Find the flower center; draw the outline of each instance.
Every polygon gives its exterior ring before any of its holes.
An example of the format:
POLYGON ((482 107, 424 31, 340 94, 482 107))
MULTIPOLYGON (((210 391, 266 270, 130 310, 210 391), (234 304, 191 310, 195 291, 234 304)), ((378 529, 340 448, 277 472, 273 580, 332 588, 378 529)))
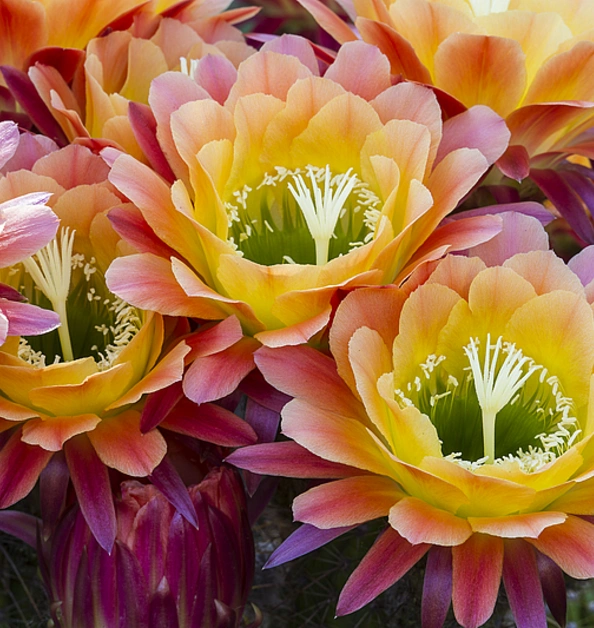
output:
POLYGON ((267 265, 286 263, 313 264, 321 265, 373 239, 380 213, 381 201, 350 168, 346 173, 333 174, 329 167, 308 166, 291 170, 276 166, 276 174, 265 174, 261 183, 255 188, 248 186, 233 193, 233 202, 226 202, 230 232, 229 240, 240 254, 253 261, 267 265))
POLYGON ((7 282, 16 287, 34 304, 53 310, 60 316, 61 325, 57 330, 41 336, 21 338, 18 357, 37 367, 43 367, 48 363, 73 360, 93 356, 100 370, 108 369, 142 326, 142 315, 137 309, 110 293, 94 258, 87 260, 83 254, 73 252, 75 232, 66 228, 41 251, 8 270, 7 282))
POLYGON ((420 367, 420 375, 402 389, 396 389, 396 397, 403 406, 413 405, 429 417, 437 429, 445 456, 471 469, 487 464, 496 464, 505 461, 517 461, 524 472, 534 472, 563 454, 581 434, 572 399, 564 396, 559 380, 514 345, 499 337, 493 344, 489 334, 482 350, 478 338, 471 338, 463 350, 469 364, 458 377, 448 371, 446 356, 430 355, 420 367))

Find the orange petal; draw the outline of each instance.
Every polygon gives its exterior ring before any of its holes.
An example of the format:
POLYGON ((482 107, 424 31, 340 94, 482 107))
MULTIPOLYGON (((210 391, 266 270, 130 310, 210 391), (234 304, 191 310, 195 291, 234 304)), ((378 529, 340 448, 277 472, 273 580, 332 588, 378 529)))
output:
POLYGON ((567 519, 567 515, 559 512, 538 512, 519 515, 509 515, 505 517, 468 517, 468 521, 472 527, 473 531, 505 538, 538 538, 542 531, 549 527, 561 524, 567 519))
POLYGON ((101 420, 97 415, 93 414, 85 414, 87 415, 51 417, 46 419, 40 419, 29 421, 23 426, 22 441, 31 445, 37 445, 48 451, 57 451, 61 450, 64 442, 74 436, 94 429, 101 420))
POLYGON ((326 483, 311 489, 295 498, 293 505, 293 512, 295 520, 311 524, 318 528, 323 529, 356 525, 380 517, 386 516, 395 503, 405 496, 394 481, 388 478, 379 476, 357 476, 326 483))
POLYGON ((439 87, 459 100, 468 107, 479 104, 487 105, 504 118, 518 106, 526 85, 525 56, 519 43, 511 39, 461 33, 456 33, 449 36, 440 46, 435 55, 435 82, 439 87))
POLYGON ((140 412, 130 410, 111 418, 102 420, 94 430, 88 433, 89 439, 102 462, 106 465, 128 475, 142 477, 150 474, 163 458, 167 449, 166 442, 156 429, 144 434, 140 430, 140 412))
POLYGON ((390 525, 402 536, 415 545, 421 543, 445 546, 455 546, 463 543, 472 535, 472 529, 466 520, 458 517, 447 511, 435 508, 421 500, 413 497, 407 497, 401 500, 390 509, 389 518, 390 525))

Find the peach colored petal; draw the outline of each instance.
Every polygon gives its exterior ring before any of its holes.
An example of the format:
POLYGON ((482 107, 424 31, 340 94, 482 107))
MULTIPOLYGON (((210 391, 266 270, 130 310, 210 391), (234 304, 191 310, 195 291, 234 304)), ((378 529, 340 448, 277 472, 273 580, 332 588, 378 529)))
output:
POLYGON ((594 526, 580 518, 570 515, 564 523, 547 528, 534 540, 528 539, 537 549, 549 557, 563 569, 571 577, 581 579, 594 577, 594 526))
POLYGON ((266 41, 260 50, 263 51, 270 51, 287 55, 291 55, 299 59, 301 63, 307 67, 313 75, 319 76, 320 72, 319 64, 311 42, 301 36, 289 34, 284 34, 266 41))
POLYGON ((82 146, 70 145, 62 149, 51 153, 36 162, 33 168, 33 172, 39 175, 51 177, 67 190, 82 185, 89 185, 97 183, 105 184, 109 172, 109 168, 102 158, 94 154, 88 149, 82 146))
POLYGON ((390 62, 392 75, 404 75, 409 80, 425 84, 432 84, 431 76, 428 70, 422 63, 410 43, 389 25, 370 19, 359 17, 356 21, 356 25, 364 41, 377 46, 390 62))
POLYGON ((525 56, 519 43, 510 39, 462 33, 456 33, 449 36, 439 47, 434 57, 435 67, 435 84, 459 100, 468 107, 478 104, 487 105, 504 117, 517 107, 523 94, 526 84, 525 56))
POLYGON ((394 473, 363 425, 360 421, 308 403, 299 398, 289 402, 284 408, 282 414, 282 432, 313 453, 330 461, 337 462, 382 475, 394 477, 394 473))
POLYGON ((317 23, 337 41, 343 43, 355 40, 356 36, 346 24, 331 10, 319 0, 298 0, 313 16, 317 23))
POLYGON ((336 312, 330 331, 330 347, 337 366, 338 373, 351 389, 355 391, 355 380, 348 357, 348 344, 355 331, 360 327, 365 325, 374 329, 378 332, 387 347, 392 347, 394 339, 398 332, 398 324, 400 313, 406 297, 404 293, 394 286, 386 286, 375 288, 361 288, 350 293, 342 302, 336 312))
POLYGON ((538 538, 542 531, 552 526, 562 524, 567 518, 566 514, 558 512, 539 512, 516 515, 509 515, 505 517, 468 517, 468 521, 472 527, 473 531, 505 538, 538 538))
POLYGON ((445 285, 454 290, 464 299, 468 301, 468 293, 471 285, 476 276, 485 268, 485 263, 477 257, 470 257, 450 255, 440 262, 435 270, 429 277, 427 281, 428 284, 435 283, 445 285))
POLYGON ((576 44, 571 50, 556 55, 547 60, 538 71, 524 99, 524 105, 537 103, 554 102, 569 100, 581 100, 590 101, 594 99, 594 42, 588 41, 583 41, 576 44))
POLYGON ((326 308, 316 315, 308 318, 304 321, 274 330, 268 330, 256 333, 254 337, 265 346, 270 347, 294 346, 306 343, 327 326, 330 320, 332 312, 332 308, 330 304, 326 308))
POLYGON ((357 476, 326 483, 308 490, 295 498, 293 502, 293 514, 295 520, 310 524, 320 529, 324 529, 356 525, 380 517, 386 516, 395 503, 405 496, 393 480, 380 476, 357 476))
POLYGON ((537 251, 533 250, 517 255, 504 262, 504 266, 512 269, 532 284, 537 294, 541 295, 556 290, 570 291, 583 296, 583 287, 577 276, 572 272, 564 262, 551 251, 545 250, 537 251))
POLYGON ((150 474, 163 458, 167 449, 166 442, 157 430, 153 430, 145 434, 141 433, 139 425, 140 413, 130 410, 111 418, 102 420, 94 430, 88 433, 88 437, 101 461, 107 466, 131 476, 142 477, 150 474))
POLYGON ((13 402, 0 396, 0 417, 9 421, 25 421, 40 416, 39 412, 34 411, 27 407, 13 402))
POLYGON ((360 153, 368 135, 381 128, 381 123, 374 109, 366 101, 352 94, 347 93, 332 100, 311 118, 307 127, 293 142, 290 151, 291 162, 298 166, 314 165, 321 167, 328 165, 333 172, 346 172, 350 167, 359 172, 360 153))
POLYGON ((87 414, 76 416, 63 416, 40 419, 29 421, 23 426, 22 441, 31 445, 36 445, 48 451, 60 451, 65 441, 78 434, 84 433, 94 429, 101 420, 96 414, 87 414))
POLYGON ((291 86, 299 79, 305 78, 311 75, 311 71, 295 57, 268 51, 264 51, 245 60, 238 69, 237 81, 231 89, 230 93, 225 105, 232 110, 241 97, 251 94, 258 94, 269 95, 284 101, 291 86))
POLYGON ((413 544, 424 543, 443 546, 455 546, 463 543, 472 535, 472 529, 466 520, 457 517, 449 512, 434 507, 414 497, 406 497, 390 508, 389 517, 390 525, 402 536, 413 544))
POLYGON ((346 42, 339 50, 335 61, 328 69, 325 74, 325 78, 337 82, 348 91, 370 101, 391 86, 390 75, 390 66, 387 58, 375 47, 360 41, 346 42))
POLYGON ((3 25, 3 35, 0 41, 0 63, 22 69, 27 58, 31 54, 39 47, 46 45, 48 36, 47 24, 45 18, 45 9, 41 3, 31 3, 18 0, 5 0, 0 6, 0 21, 3 25))
POLYGON ((137 38, 133 38, 128 48, 128 64, 126 80, 120 91, 120 95, 128 100, 143 103, 148 101, 150 83, 153 79, 169 70, 168 64, 163 51, 160 47, 151 41, 137 38))

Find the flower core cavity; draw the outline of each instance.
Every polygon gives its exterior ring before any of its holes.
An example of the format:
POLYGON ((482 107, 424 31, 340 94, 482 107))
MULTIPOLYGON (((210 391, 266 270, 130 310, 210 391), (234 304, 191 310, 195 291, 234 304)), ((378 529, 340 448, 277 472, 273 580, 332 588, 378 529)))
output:
POLYGON ((98 268, 94 256, 88 260, 82 253, 73 253, 75 232, 65 228, 43 249, 22 263, 9 269, 6 283, 13 285, 34 304, 55 311, 60 317, 61 325, 57 330, 41 336, 21 338, 18 353, 20 358, 37 367, 43 367, 48 364, 88 357, 94 358, 100 370, 109 368, 142 327, 142 315, 137 309, 118 298, 107 289, 103 275, 98 268))
POLYGON ((334 258, 341 256, 373 239, 380 214, 381 201, 350 168, 346 173, 333 174, 329 166, 323 168, 309 165, 305 168, 288 169, 276 166, 275 174, 265 174, 260 184, 254 188, 247 186, 233 193, 233 201, 226 203, 229 225, 229 241, 239 253, 252 261, 266 265, 289 263, 321 265, 334 258))
POLYGON ((446 355, 429 355, 420 368, 419 375, 402 389, 395 390, 396 398, 403 407, 413 405, 430 418, 436 428, 441 441, 443 454, 466 468, 474 469, 486 464, 500 464, 507 461, 516 461, 522 470, 529 473, 538 470, 567 451, 581 434, 572 399, 564 395, 559 380, 512 343, 506 341, 500 336, 494 343, 489 334, 482 348, 478 338, 470 338, 463 350, 468 362, 461 375, 449 373, 446 355))

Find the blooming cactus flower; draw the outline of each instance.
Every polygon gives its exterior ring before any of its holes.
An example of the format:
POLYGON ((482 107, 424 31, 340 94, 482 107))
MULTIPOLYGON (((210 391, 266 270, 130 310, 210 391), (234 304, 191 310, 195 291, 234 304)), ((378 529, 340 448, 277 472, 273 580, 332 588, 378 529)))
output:
POLYGON ((132 304, 164 313, 216 320, 235 313, 247 333, 266 345, 295 344, 312 338, 327 326, 336 290, 363 284, 381 284, 404 279, 418 259, 442 255, 446 250, 491 237, 501 226, 491 216, 436 229, 444 216, 450 212, 506 147, 507 132, 501 119, 486 108, 475 109, 466 116, 467 125, 450 135, 442 126, 440 109, 431 90, 412 84, 391 85, 388 61, 376 48, 360 42, 345 46, 322 78, 309 43, 289 36, 273 42, 242 63, 238 69, 209 56, 197 63, 192 79, 179 73, 167 73, 153 81, 149 101, 157 119, 157 136, 178 179, 171 187, 152 171, 125 154, 115 159, 109 180, 138 207, 145 222, 130 228, 123 211, 109 214, 117 231, 144 252, 116 260, 106 275, 110 289, 132 304), (166 246, 154 247, 155 234, 166 246), (473 133, 479 125, 486 135, 473 133), (142 282, 129 280, 142 275, 142 282))
POLYGON ((198 516, 198 529, 188 523, 153 485, 130 480, 121 484, 121 496, 116 502, 118 530, 116 543, 110 556, 97 544, 78 508, 69 511, 47 541, 41 543, 40 554, 43 572, 51 602, 52 616, 56 626, 62 628, 101 628, 105 627, 232 628, 239 626, 254 571, 254 552, 252 536, 246 514, 246 501, 241 481, 233 471, 224 468, 211 471, 201 483, 187 489, 198 516))
POLYGON ((81 78, 69 86, 69 79, 42 59, 29 69, 28 75, 42 99, 59 123, 68 140, 91 141, 114 145, 141 159, 145 157, 141 149, 143 125, 149 120, 154 124, 147 109, 138 105, 146 105, 151 80, 169 70, 177 70, 188 65, 188 60, 200 58, 209 54, 221 56, 232 60, 235 66, 255 51, 245 43, 242 33, 230 23, 251 17, 254 9, 213 14, 213 7, 208 11, 208 3, 200 3, 202 11, 196 16, 187 2, 178 12, 167 11, 168 17, 156 16, 151 20, 138 16, 129 30, 112 32, 108 36, 92 39, 88 44, 81 78), (129 102, 135 103, 129 114, 129 102), (83 81, 85 90, 78 89, 83 81))
POLYGON ((150 393, 169 393, 182 378, 186 361, 232 345, 242 337, 238 322, 231 318, 224 325, 202 330, 180 342, 181 335, 189 336, 186 322, 166 320, 159 314, 142 311, 114 296, 105 285, 104 271, 124 245, 110 226, 105 212, 122 202, 106 179, 108 168, 102 159, 83 147, 72 145, 36 160, 32 168, 10 171, 0 182, 0 200, 14 188, 35 190, 47 186, 54 192, 53 207, 62 222, 57 237, 33 257, 2 271, 2 279, 15 288, 21 288, 30 301, 56 313, 62 324, 57 331, 38 337, 9 338, 0 348, 0 430, 5 432, 0 453, 0 507, 7 507, 27 495, 54 453, 63 450, 83 514, 102 546, 109 550, 115 537, 115 520, 107 467, 132 476, 155 475, 166 452, 166 441, 154 425, 160 422, 168 429, 228 446, 255 442, 256 436, 248 425, 227 410, 205 404, 198 412, 195 405, 177 401, 184 395, 172 393, 167 407, 145 403, 150 393))
POLYGON ((525 216, 507 217, 511 241, 476 250, 485 258, 448 256, 416 290, 392 287, 353 290, 339 306, 330 334, 331 358, 310 347, 261 348, 255 358, 267 381, 294 398, 283 409, 282 431, 294 442, 260 445, 235 452, 229 460, 252 471, 302 477, 336 478, 295 498, 294 519, 305 523, 281 552, 286 559, 307 552, 356 525, 377 517, 388 517, 389 526, 350 577, 338 601, 338 614, 356 611, 397 580, 424 555, 428 553, 423 604, 423 626, 442 626, 451 599, 457 621, 467 628, 481 626, 492 613, 502 577, 518 627, 546 627, 543 595, 559 622, 563 623, 564 605, 562 570, 574 578, 594 577, 592 398, 594 339, 592 248, 587 249, 568 267, 550 251, 538 250, 507 256, 506 250, 546 247, 546 235, 525 216))

